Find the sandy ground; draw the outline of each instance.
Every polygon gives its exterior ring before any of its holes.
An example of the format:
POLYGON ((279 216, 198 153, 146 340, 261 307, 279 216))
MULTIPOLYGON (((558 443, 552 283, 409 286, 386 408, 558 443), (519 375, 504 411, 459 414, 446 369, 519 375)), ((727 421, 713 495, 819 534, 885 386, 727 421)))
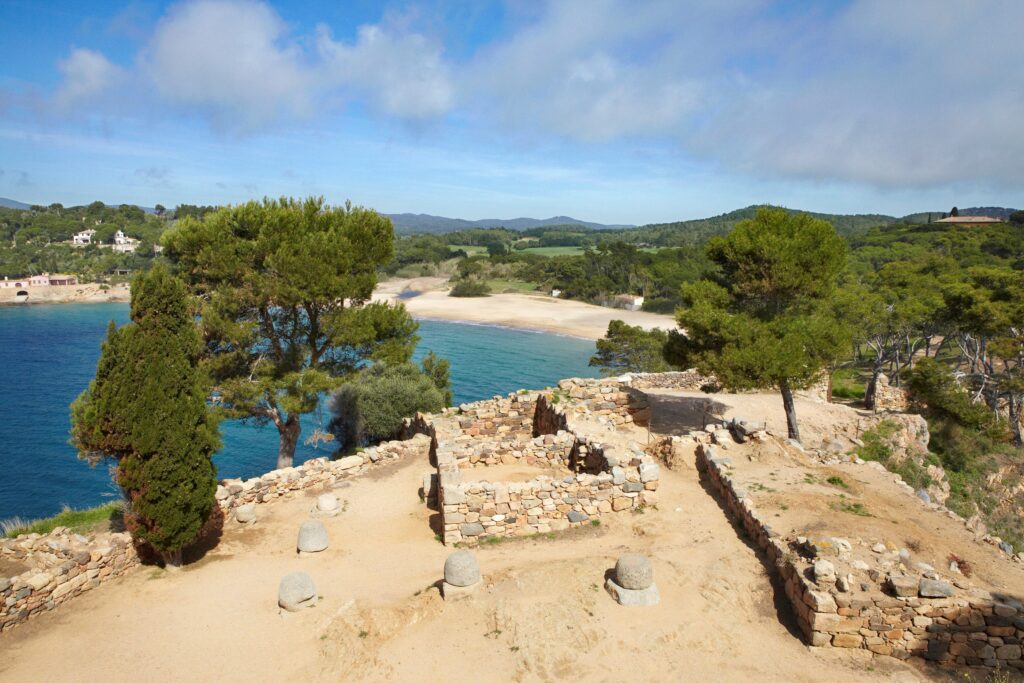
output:
POLYGON ((692 681, 715 680, 805 681, 922 680, 919 669, 860 651, 812 651, 793 634, 790 616, 778 602, 759 555, 741 539, 702 484, 691 462, 678 471, 663 470, 659 505, 640 514, 620 516, 553 538, 518 539, 477 549, 485 584, 471 600, 444 603, 436 589, 448 550, 435 540, 428 511, 415 494, 428 463, 405 461, 353 481, 338 491, 345 512, 326 521, 332 546, 324 553, 300 559, 293 554, 297 530, 313 504, 312 496, 260 507, 260 523, 245 530, 230 522, 220 545, 198 562, 175 573, 144 567, 0 637, 0 679, 7 681, 137 680, 164 681, 194 680, 551 681, 692 681), (652 608, 620 608, 602 589, 604 577, 620 554, 631 551, 652 556, 662 604, 652 608), (281 616, 276 605, 277 582, 285 573, 298 570, 310 573, 324 599, 314 610, 281 616))
POLYGON ((125 284, 112 286, 107 289, 102 289, 100 284, 83 284, 81 285, 34 287, 29 287, 18 290, 14 288, 0 288, 0 305, 17 305, 47 303, 91 303, 121 301, 128 301, 130 297, 129 287, 125 284), (27 291, 29 295, 26 301, 19 300, 16 296, 18 291, 27 291))
POLYGON ((395 279, 380 283, 374 293, 377 300, 402 301, 414 317, 483 323, 542 331, 594 339, 603 337, 611 320, 617 319, 648 329, 659 327, 667 329, 676 327, 672 316, 609 308, 537 294, 493 294, 487 297, 473 298, 448 297, 446 278, 426 277, 410 279, 395 279), (401 292, 422 292, 417 296, 399 299, 401 292))

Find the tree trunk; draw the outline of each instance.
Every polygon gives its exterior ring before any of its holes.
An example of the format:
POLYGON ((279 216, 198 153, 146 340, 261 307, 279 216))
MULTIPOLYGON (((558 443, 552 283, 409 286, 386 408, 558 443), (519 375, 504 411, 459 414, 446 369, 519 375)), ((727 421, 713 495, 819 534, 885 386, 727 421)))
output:
POLYGON ((1008 402, 1010 426, 1011 426, 1013 444, 1018 448, 1024 445, 1024 437, 1022 437, 1021 416, 1021 404, 1024 403, 1024 397, 1019 397, 1011 394, 1008 402))
POLYGON ((780 389, 782 396, 787 420, 788 434, 789 438, 800 442, 800 437, 793 395, 792 391, 787 381, 783 380, 780 384, 780 389))
POLYGON ((287 420, 278 424, 278 428, 280 436, 279 449, 277 464, 277 469, 287 468, 292 466, 296 447, 300 433, 300 424, 298 414, 288 416, 287 420))
POLYGON ((864 401, 865 408, 869 410, 874 410, 876 401, 878 379, 881 373, 881 367, 876 365, 872 370, 872 374, 865 388, 864 401))
POLYGON ((181 549, 171 551, 161 551, 160 553, 166 569, 179 569, 183 562, 183 550, 181 549))

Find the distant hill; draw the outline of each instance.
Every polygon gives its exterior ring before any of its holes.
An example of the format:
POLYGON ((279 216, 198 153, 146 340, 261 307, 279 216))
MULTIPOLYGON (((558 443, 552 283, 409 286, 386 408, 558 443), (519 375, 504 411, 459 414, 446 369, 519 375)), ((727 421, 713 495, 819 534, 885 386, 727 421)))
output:
POLYGON ((0 207, 12 209, 23 210, 29 209, 31 205, 27 204, 14 200, 6 198, 0 197, 0 207))
POLYGON ((626 229, 636 227, 633 225, 609 225, 585 221, 566 216, 558 216, 545 219, 522 218, 504 219, 490 219, 470 220, 444 217, 425 214, 404 214, 386 214, 392 221, 397 231, 401 233, 445 233, 465 229, 502 227, 512 230, 523 231, 533 228, 560 225, 578 225, 597 230, 626 229))

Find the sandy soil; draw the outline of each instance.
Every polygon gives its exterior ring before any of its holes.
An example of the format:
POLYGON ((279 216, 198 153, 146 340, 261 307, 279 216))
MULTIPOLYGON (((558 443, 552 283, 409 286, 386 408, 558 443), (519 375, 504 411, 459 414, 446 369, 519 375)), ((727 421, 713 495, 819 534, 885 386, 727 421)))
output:
POLYGON ((0 676, 4 681, 136 680, 144 673, 146 680, 411 680, 434 681, 489 680, 768 680, 807 681, 918 680, 918 672, 895 661, 873 660, 860 651, 809 651, 791 632, 789 616, 778 608, 760 557, 736 534, 691 467, 663 474, 659 508, 621 517, 552 539, 518 539, 477 550, 486 583, 472 600, 444 603, 436 588, 448 550, 435 541, 426 510, 415 495, 427 463, 407 461, 360 479, 338 491, 346 511, 327 522, 332 547, 318 556, 298 558, 293 553, 297 529, 313 505, 312 496, 262 507, 258 525, 243 530, 230 523, 221 544, 200 561, 176 573, 145 567, 3 635, 0 676), (628 609, 616 605, 601 587, 618 554, 637 550, 652 556, 662 601, 656 608, 628 609), (297 569, 311 574, 324 598, 314 610, 279 616, 275 591, 281 576, 297 569))
POLYGON ((649 329, 659 327, 668 329, 676 327, 672 316, 609 308, 537 294, 499 294, 478 298, 460 298, 447 296, 447 278, 425 277, 410 279, 398 279, 381 282, 375 292, 376 300, 402 301, 414 317, 483 323, 542 331, 594 339, 603 337, 611 320, 617 319, 649 329), (418 295, 410 298, 398 298, 402 292, 422 292, 418 295))
POLYGON ((32 287, 24 288, 29 294, 27 301, 21 301, 16 297, 18 290, 14 288, 0 288, 0 305, 17 305, 47 303, 92 303, 122 301, 128 301, 130 297, 130 291, 127 284, 111 286, 107 289, 102 289, 100 284, 83 284, 64 286, 32 287))

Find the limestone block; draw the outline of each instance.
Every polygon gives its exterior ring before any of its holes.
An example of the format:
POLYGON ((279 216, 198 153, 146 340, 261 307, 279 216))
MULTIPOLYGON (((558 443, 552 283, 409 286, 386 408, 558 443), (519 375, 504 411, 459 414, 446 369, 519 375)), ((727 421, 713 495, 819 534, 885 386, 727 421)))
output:
POLYGON ((467 550, 460 550, 449 555, 444 564, 444 582, 459 587, 466 587, 477 583, 481 580, 479 565, 474 554, 467 550))
POLYGON ((649 559, 645 556, 638 554, 624 554, 616 561, 615 574, 617 585, 630 590, 642 590, 650 587, 653 583, 653 568, 649 559))
POLYGON ((314 583, 308 574, 300 572, 293 572, 283 577, 279 585, 278 603, 281 608, 290 611, 298 611, 302 609, 312 607, 317 604, 318 598, 314 583))
POLYGON ((951 597, 954 593, 953 587, 949 584, 943 581, 925 578, 920 580, 919 589, 919 595, 922 597, 934 598, 945 597, 951 597))
POLYGON ((332 493, 323 493, 317 498, 316 509, 319 514, 325 516, 332 516, 340 513, 340 504, 336 495, 332 493))
POLYGON ((620 605, 627 606, 652 606, 657 605, 660 601, 660 596, 657 587, 653 583, 644 589, 637 590, 625 588, 616 583, 614 579, 608 578, 605 585, 607 591, 620 605))
POLYGON ((341 458, 334 463, 335 469, 346 470, 358 467, 363 464, 364 458, 359 455, 352 455, 341 458))
POLYGON ((328 545, 328 538, 326 529, 323 523, 317 520, 307 520, 301 526, 299 532, 297 546, 298 553, 311 553, 320 552, 327 549, 328 545))
POLYGON ((887 584, 896 596, 901 597, 916 597, 918 594, 918 580, 916 577, 899 574, 890 574, 887 579, 887 584))
POLYGON ((660 476, 660 469, 658 463, 642 463, 639 467, 639 473, 641 482, 645 483, 658 480, 660 476))

